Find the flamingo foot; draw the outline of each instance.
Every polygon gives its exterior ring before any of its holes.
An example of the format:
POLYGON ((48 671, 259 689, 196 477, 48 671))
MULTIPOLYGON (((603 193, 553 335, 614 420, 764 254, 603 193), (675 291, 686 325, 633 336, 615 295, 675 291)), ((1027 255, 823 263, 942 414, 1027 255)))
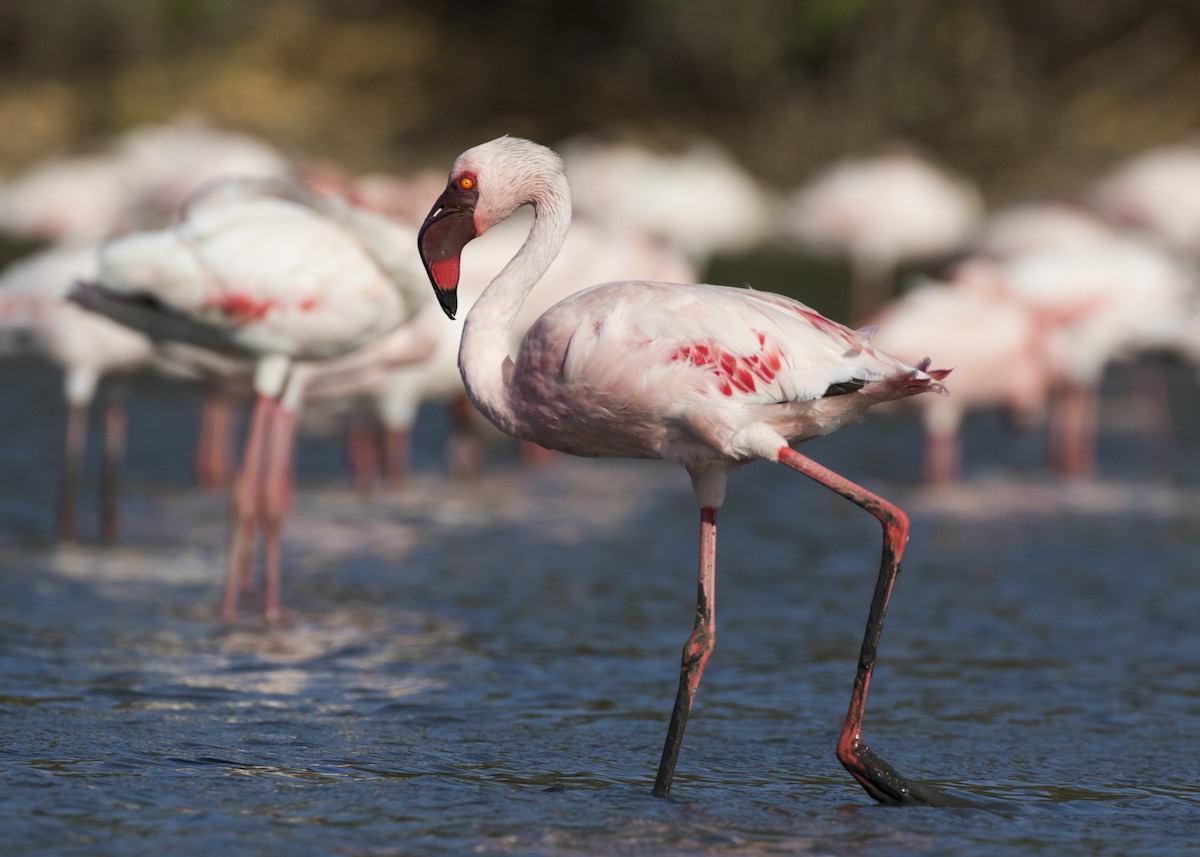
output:
POLYGON ((838 756, 843 765, 855 778, 873 799, 884 805, 935 805, 939 802, 935 790, 905 779, 889 764, 873 752, 860 740, 844 748, 839 748, 838 756))

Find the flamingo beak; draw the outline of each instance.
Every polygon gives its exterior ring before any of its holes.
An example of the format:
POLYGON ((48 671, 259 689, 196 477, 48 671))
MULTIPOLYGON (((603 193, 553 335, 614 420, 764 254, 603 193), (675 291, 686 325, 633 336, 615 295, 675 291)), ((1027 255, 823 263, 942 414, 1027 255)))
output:
POLYGON ((457 308, 457 290, 460 274, 460 259, 462 248, 478 234, 475 226, 473 200, 462 200, 463 192, 449 189, 440 196, 422 225, 418 235, 418 249, 440 305, 450 319, 454 319, 457 308))

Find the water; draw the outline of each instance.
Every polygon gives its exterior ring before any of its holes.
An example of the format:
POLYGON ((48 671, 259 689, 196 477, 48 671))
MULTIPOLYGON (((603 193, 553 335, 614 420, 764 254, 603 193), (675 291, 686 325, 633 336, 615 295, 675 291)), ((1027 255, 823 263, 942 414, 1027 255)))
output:
POLYGON ((1177 369, 1170 376, 1178 436, 1170 455, 1153 455, 1121 417, 1129 405, 1118 377, 1108 407, 1099 478, 1065 485, 1042 474, 1043 434, 1010 437, 998 421, 982 416, 969 424, 966 483, 943 491, 917 486, 919 432, 906 417, 883 415, 808 446, 811 455, 904 505, 914 518, 912 540, 888 619, 865 728, 870 745, 906 775, 975 802, 975 807, 898 809, 875 806, 833 757, 878 560, 879 528, 867 514, 783 468, 757 463, 735 476, 721 520, 717 599, 719 640, 690 723, 671 798, 649 796, 694 606, 697 518, 684 475, 660 463, 564 461, 540 472, 522 471, 508 447, 492 449, 493 471, 477 483, 443 480, 436 462, 443 424, 433 412, 417 433, 417 473, 405 493, 363 501, 351 492, 336 440, 305 441, 297 507, 285 538, 287 623, 272 630, 252 620, 227 629, 215 622, 226 532, 224 497, 199 493, 188 484, 196 395, 163 381, 141 380, 132 387, 125 535, 117 548, 95 546, 91 496, 84 495, 82 544, 55 548, 50 539, 61 413, 56 375, 31 360, 0 362, 0 456, 6 483, 0 498, 0 846, 5 854, 574 855, 749 854, 944 855, 1195 854, 1200 791, 1200 427, 1193 381, 1177 369))

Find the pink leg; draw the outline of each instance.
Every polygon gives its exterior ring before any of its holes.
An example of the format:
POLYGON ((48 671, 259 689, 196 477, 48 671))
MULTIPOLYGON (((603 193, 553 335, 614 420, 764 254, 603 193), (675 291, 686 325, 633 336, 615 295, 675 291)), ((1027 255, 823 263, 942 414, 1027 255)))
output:
POLYGON ((1097 426, 1097 391, 1081 386, 1071 386, 1058 395, 1053 404, 1050 439, 1050 467, 1060 474, 1071 476, 1085 476, 1094 473, 1097 426))
POLYGON ((452 433, 446 445, 446 455, 448 468, 451 474, 457 477, 474 477, 483 471, 484 452, 474 426, 474 407, 464 395, 454 398, 450 403, 450 418, 452 433))
POLYGON ((101 533, 103 541, 110 544, 115 543, 119 534, 119 517, 118 504, 120 479, 126 445, 126 436, 127 418, 125 406, 119 402, 108 403, 105 415, 104 458, 101 481, 101 533))
POLYGON ((228 485, 230 464, 229 439, 233 422, 233 405, 229 397, 219 392, 208 392, 205 397, 202 409, 200 432, 195 463, 197 482, 202 489, 215 489, 228 485))
POLYGON ((1167 450, 1173 442, 1173 431, 1164 369, 1161 364, 1142 361, 1132 367, 1134 408, 1139 429, 1147 445, 1156 450, 1167 450))
POLYGON ((356 491, 364 498, 369 497, 373 491, 376 475, 379 469, 378 458, 376 449, 374 427, 368 421, 356 415, 351 420, 347 436, 347 452, 351 467, 356 491))
POLYGON ((655 796, 664 796, 669 792, 685 728, 705 666, 715 646, 716 637, 715 618, 715 561, 717 508, 705 507, 701 509, 701 535, 696 618, 693 630, 683 649, 680 682, 653 791, 655 796))
POLYGON ((81 473, 86 442, 88 411, 87 405, 68 404, 64 450, 60 476, 57 516, 57 536, 60 541, 71 541, 76 537, 77 521, 75 500, 81 473))
POLYGON ((260 395, 256 399, 240 468, 231 493, 231 508, 232 528, 229 556, 222 605, 222 619, 229 623, 236 619, 238 595, 241 589, 249 580, 255 530, 260 517, 259 505, 265 445, 272 412, 279 406, 274 400, 260 395))
POLYGON ((959 478, 961 465, 961 439, 956 433, 951 435, 926 432, 924 467, 924 479, 931 484, 951 484, 959 478))
POLYGON ((837 746, 838 759, 872 797, 883 804, 930 803, 934 798, 926 788, 907 782, 888 764, 868 749, 861 735, 867 697, 884 619, 894 583, 900 569, 900 560, 908 538, 909 524, 907 515, 899 508, 785 446, 779 453, 780 462, 809 477, 865 509, 878 519, 883 527, 883 548, 880 571, 869 613, 850 705, 837 746))
POLYGON ((264 508, 265 580, 263 610, 265 619, 270 622, 279 621, 283 615, 281 597, 281 539, 283 522, 290 510, 292 502, 292 469, 295 432, 295 415, 278 404, 272 416, 265 469, 263 498, 264 508))
POLYGON ((384 427, 382 447, 383 455, 383 470, 387 487, 391 490, 397 490, 401 488, 409 472, 409 456, 411 440, 409 429, 404 428, 384 427))

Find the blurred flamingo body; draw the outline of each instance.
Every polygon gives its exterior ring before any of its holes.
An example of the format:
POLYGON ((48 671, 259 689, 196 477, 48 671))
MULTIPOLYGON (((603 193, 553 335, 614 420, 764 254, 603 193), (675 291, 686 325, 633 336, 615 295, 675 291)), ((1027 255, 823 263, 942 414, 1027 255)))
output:
POLYGON ((697 142, 678 154, 660 154, 631 143, 606 143, 581 137, 564 144, 563 151, 577 213, 606 227, 659 238, 685 255, 700 270, 716 255, 743 252, 769 238, 774 201, 759 183, 723 149, 713 142, 697 142))
POLYGON ((928 258, 957 249, 979 222, 983 207, 978 191, 966 181, 948 174, 922 158, 905 153, 838 162, 795 191, 788 203, 783 229, 787 237, 812 251, 847 255, 851 266, 851 319, 864 319, 888 294, 897 264, 928 258))
POLYGON ((684 649, 679 690, 654 790, 657 795, 669 792, 684 728, 702 673, 715 642, 714 596, 716 518, 729 472, 756 458, 782 462, 869 509, 884 525, 884 554, 851 705, 838 745, 838 757, 875 799, 896 803, 922 800, 920 792, 864 746, 861 734, 862 716, 883 614, 907 534, 907 519, 899 509, 793 451, 790 444, 837 429, 879 402, 941 388, 942 373, 908 365, 872 348, 865 336, 833 322, 793 300, 767 293, 713 286, 624 281, 587 288, 555 304, 531 325, 514 357, 509 339, 523 302, 557 255, 570 226, 570 194, 561 160, 555 153, 530 141, 505 137, 470 149, 455 160, 447 186, 420 231, 419 245, 441 305, 453 317, 462 247, 528 202, 535 215, 526 242, 476 301, 464 325, 459 364, 469 397, 484 415, 507 434, 575 455, 656 458, 678 462, 689 472, 702 517, 697 623, 684 649))
POLYGON ((924 478, 931 483, 949 483, 961 476, 962 445, 961 424, 967 412, 982 409, 1005 409, 1021 423, 1028 422, 1044 409, 1052 382, 1044 349, 1044 334, 1034 314, 1013 298, 997 290, 957 288, 950 284, 929 282, 912 289, 885 306, 871 321, 878 327, 871 343, 906 360, 930 350, 954 370, 954 396, 916 396, 910 403, 919 411, 925 434, 924 478))
POLYGON ((222 609, 226 621, 236 617, 238 593, 249 575, 255 529, 263 529, 265 549, 264 615, 271 621, 281 616, 279 551, 282 522, 290 505, 290 471, 296 414, 310 369, 293 370, 294 362, 340 358, 372 343, 410 319, 426 298, 410 231, 373 215, 315 197, 283 182, 229 180, 192 201, 179 225, 168 230, 133 234, 104 245, 98 285, 75 290, 75 300, 162 339, 175 339, 236 357, 253 359, 256 403, 232 500, 234 521, 222 609))
POLYGON ((1200 145, 1180 144, 1152 149, 1128 160, 1099 182, 1094 190, 1092 199, 1098 210, 1121 227, 1140 231, 1180 251, 1200 258, 1200 145))
POLYGON ((992 257, 1007 258, 1034 251, 1100 245, 1116 238, 1116 231, 1096 215, 1084 208, 1060 202, 1031 202, 1011 206, 992 215, 982 224, 970 242, 971 249, 974 253, 992 257))

